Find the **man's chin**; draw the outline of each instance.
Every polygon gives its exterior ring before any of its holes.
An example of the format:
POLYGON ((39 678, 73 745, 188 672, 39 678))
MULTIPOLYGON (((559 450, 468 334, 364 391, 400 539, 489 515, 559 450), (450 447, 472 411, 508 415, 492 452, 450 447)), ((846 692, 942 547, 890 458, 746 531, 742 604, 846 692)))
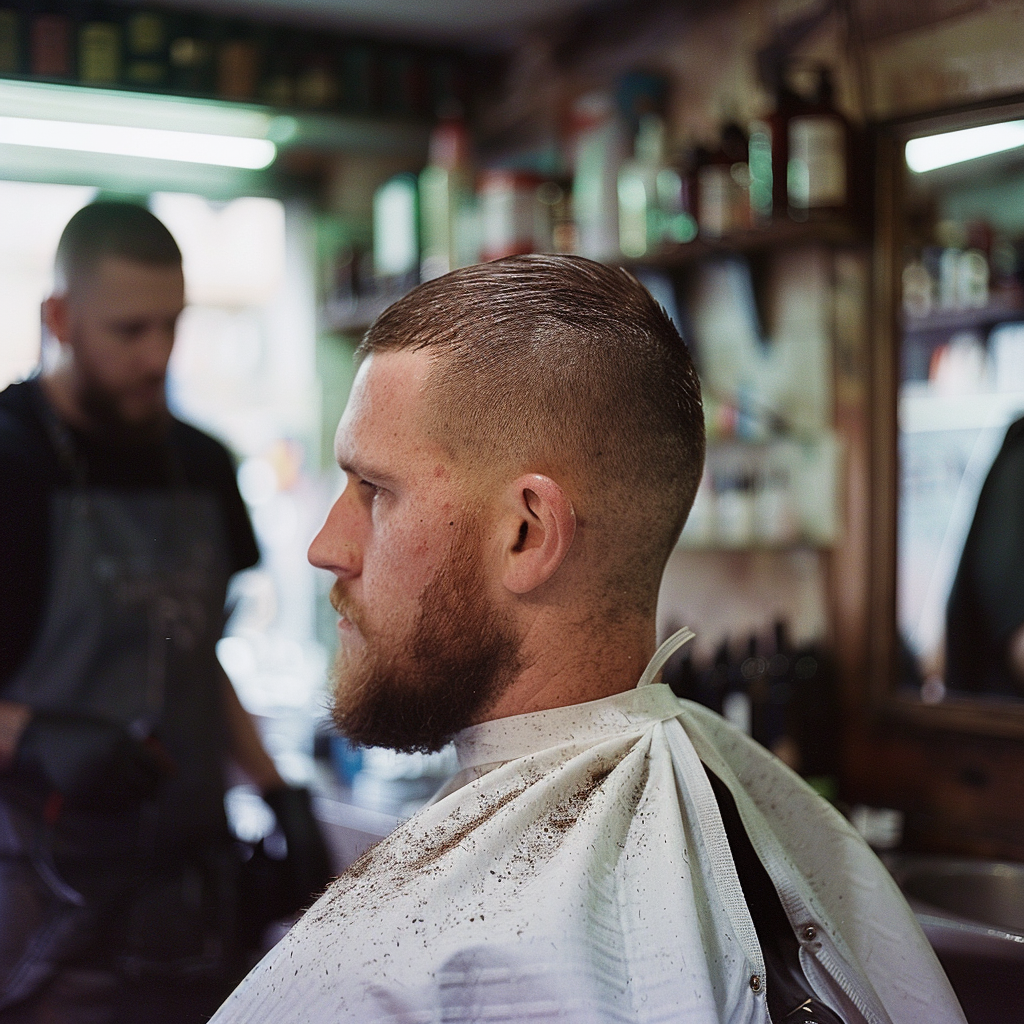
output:
POLYGON ((136 390, 113 394, 94 383, 84 386, 78 396, 80 406, 96 429, 128 439, 136 438, 143 441, 161 436, 165 432, 170 419, 162 380, 158 385, 143 387, 136 390))

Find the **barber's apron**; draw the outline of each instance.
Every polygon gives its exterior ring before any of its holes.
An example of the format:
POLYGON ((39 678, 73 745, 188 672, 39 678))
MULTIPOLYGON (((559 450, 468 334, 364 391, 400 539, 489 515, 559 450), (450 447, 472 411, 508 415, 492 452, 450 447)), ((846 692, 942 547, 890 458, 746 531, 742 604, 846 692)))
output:
MULTIPOLYGON (((38 710, 87 715, 123 725, 137 738, 157 737, 174 765, 156 796, 128 809, 106 813, 67 806, 10 775, 0 777, 0 1009, 29 995, 95 932, 97 917, 118 915, 119 960, 121 968, 198 974, 216 969, 231 922, 225 922, 223 891, 211 876, 231 874, 224 855, 228 834, 223 807, 225 730, 215 645, 221 633, 228 571, 226 540, 218 504, 213 495, 188 490, 173 452, 167 450, 173 487, 164 491, 87 488, 76 466, 77 486, 56 493, 52 504, 50 585, 41 630, 26 663, 0 695, 38 710), (85 896, 72 885, 76 870, 110 881, 85 896)), ((51 421, 50 427, 66 461, 74 460, 68 437, 51 421)))

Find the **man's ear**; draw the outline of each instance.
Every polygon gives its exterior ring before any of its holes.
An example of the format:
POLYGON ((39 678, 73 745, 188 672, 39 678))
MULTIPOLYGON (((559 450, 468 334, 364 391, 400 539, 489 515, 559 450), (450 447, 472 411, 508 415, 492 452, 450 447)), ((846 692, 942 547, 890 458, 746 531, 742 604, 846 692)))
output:
POLYGON ((42 302, 42 318, 48 332, 62 344, 66 343, 69 337, 68 324, 68 303, 66 295, 52 295, 42 302))
POLYGON ((510 485, 510 514, 505 520, 508 525, 504 554, 503 583, 512 593, 525 594, 545 583, 562 564, 573 542, 576 528, 576 516, 571 502, 561 487, 549 477, 538 474, 525 474, 510 485))

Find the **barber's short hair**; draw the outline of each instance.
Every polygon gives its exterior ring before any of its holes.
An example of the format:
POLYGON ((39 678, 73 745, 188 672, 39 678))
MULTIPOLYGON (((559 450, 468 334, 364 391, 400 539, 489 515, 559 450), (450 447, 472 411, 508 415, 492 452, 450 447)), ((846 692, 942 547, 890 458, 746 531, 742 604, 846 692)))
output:
POLYGON ((83 207, 68 222, 58 244, 55 265, 57 291, 70 290, 93 271, 104 258, 113 257, 153 266, 180 267, 182 262, 180 249, 167 227, 146 208, 134 203, 110 200, 100 200, 83 207))
POLYGON ((436 355, 427 383, 432 422, 438 441, 456 456, 481 465, 547 473, 568 484, 582 522, 609 540, 605 585, 649 594, 651 580, 657 581, 690 509, 704 468, 705 434, 699 380, 691 357, 672 321, 648 291, 626 271, 574 256, 528 254, 464 268, 419 286, 384 312, 369 329, 359 353, 427 349, 436 355))

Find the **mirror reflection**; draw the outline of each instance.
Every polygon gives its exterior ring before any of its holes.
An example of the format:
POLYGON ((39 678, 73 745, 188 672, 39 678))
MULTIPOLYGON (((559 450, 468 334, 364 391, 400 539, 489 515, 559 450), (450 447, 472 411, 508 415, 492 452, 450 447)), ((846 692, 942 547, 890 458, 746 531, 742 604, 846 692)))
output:
POLYGON ((898 392, 899 476, 897 615, 903 651, 901 681, 930 703, 972 695, 1024 700, 1024 120, 1011 119, 907 140, 902 265, 901 343, 898 392))

